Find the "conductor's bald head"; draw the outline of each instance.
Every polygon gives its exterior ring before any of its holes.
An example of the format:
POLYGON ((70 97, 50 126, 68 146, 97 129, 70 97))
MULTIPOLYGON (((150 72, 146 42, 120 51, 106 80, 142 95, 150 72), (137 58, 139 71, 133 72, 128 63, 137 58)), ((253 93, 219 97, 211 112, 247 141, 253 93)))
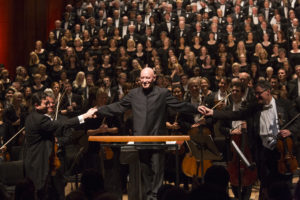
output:
POLYGON ((147 67, 143 69, 140 74, 140 78, 141 84, 143 88, 144 89, 148 89, 152 87, 156 77, 152 68, 147 67))

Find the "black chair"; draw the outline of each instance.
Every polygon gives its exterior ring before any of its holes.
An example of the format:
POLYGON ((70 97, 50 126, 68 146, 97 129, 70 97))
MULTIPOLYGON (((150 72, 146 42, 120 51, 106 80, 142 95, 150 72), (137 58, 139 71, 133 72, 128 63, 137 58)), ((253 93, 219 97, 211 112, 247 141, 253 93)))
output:
POLYGON ((0 163, 0 181, 6 188, 7 192, 11 195, 13 195, 15 190, 15 186, 18 182, 24 178, 23 164, 23 160, 18 160, 20 161, 14 161, 4 162, 0 163))

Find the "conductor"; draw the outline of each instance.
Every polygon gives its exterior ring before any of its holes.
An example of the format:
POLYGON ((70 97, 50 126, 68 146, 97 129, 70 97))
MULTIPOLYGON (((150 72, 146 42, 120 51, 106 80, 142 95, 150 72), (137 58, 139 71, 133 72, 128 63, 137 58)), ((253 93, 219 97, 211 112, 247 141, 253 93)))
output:
MULTIPOLYGON (((133 115, 133 135, 167 135, 166 120, 167 106, 173 108, 178 112, 191 113, 198 114, 197 108, 191 104, 186 102, 181 102, 174 97, 168 89, 155 86, 154 85, 156 78, 154 71, 150 68, 144 68, 140 74, 141 87, 133 89, 123 98, 118 102, 100 107, 98 108, 98 112, 102 115, 111 116, 120 114, 131 108, 133 115)), ((157 192, 163 181, 164 163, 164 155, 160 151, 154 150, 152 151, 141 151, 140 155, 143 199, 148 200, 155 200, 157 192)))

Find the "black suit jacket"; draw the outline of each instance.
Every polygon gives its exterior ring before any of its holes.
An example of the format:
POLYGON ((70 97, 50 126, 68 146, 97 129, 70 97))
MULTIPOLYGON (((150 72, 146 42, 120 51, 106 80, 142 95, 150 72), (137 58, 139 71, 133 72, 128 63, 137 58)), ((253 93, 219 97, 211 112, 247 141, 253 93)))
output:
POLYGON ((160 25, 159 32, 165 31, 171 39, 174 39, 174 32, 176 29, 176 25, 173 21, 169 22, 171 23, 171 28, 169 32, 169 30, 166 22, 162 22, 160 25))
POLYGON ((49 171, 49 157, 52 151, 53 145, 54 133, 58 128, 63 126, 68 127, 79 124, 78 117, 72 118, 65 121, 52 121, 49 117, 37 112, 38 111, 32 111, 28 116, 25 122, 25 131, 26 129, 24 152, 24 162, 25 176, 30 178, 33 182, 37 190, 40 190, 45 184, 47 175, 49 171))
MULTIPOLYGON (((82 107, 82 105, 83 101, 81 96, 75 93, 72 93, 71 103, 75 102, 77 106, 75 107, 73 111, 68 111, 67 114, 68 117, 73 117, 79 114, 80 114, 82 107)), ((64 95, 64 96, 61 102, 61 106, 62 110, 67 109, 68 106, 70 106, 67 95, 64 95)))
POLYGON ((166 88, 160 88, 155 86, 149 91, 145 92, 141 87, 133 89, 124 97, 118 102, 105 106, 98 108, 98 112, 103 115, 110 116, 117 115, 122 113, 131 108, 133 115, 133 135, 158 135, 167 134, 166 124, 167 111, 167 107, 174 108, 177 112, 192 113, 198 113, 197 108, 191 104, 186 102, 181 102, 176 99, 166 88))
POLYGON ((298 80, 299 78, 292 80, 288 83, 288 93, 289 99, 296 99, 298 96, 298 80))
MULTIPOLYGON (((262 110, 262 106, 257 104, 252 101, 245 108, 238 111, 224 111, 214 110, 213 118, 223 120, 247 120, 247 133, 249 145, 255 160, 259 159, 259 154, 262 149, 262 142, 260 136, 260 117, 262 110)), ((276 106, 278 118, 282 120, 283 125, 287 123, 292 117, 296 115, 295 110, 291 105, 291 103, 284 100, 276 100, 276 106)), ((297 124, 300 121, 296 121, 286 128, 292 132, 292 134, 297 133, 297 124)))

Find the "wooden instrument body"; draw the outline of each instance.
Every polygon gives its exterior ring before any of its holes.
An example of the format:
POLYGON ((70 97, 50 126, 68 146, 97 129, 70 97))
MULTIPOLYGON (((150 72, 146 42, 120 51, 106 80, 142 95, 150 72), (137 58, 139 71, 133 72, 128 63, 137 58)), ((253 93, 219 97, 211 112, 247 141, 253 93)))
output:
MULTIPOLYGON (((190 151, 188 154, 187 152, 182 162, 182 170, 185 175, 189 177, 202 177, 205 173, 208 168, 212 166, 212 164, 211 160, 203 160, 203 162, 201 165, 201 160, 197 160, 192 154, 190 151), (203 175, 202 172, 202 167, 203 169, 203 175)), ((202 126, 191 128, 188 132, 188 133, 190 136, 194 136, 200 133, 201 133, 204 135, 209 135, 211 134, 210 130, 206 127, 201 125, 202 126)))
MULTIPOLYGON (((251 169, 247 168, 245 164, 241 161, 238 154, 232 146, 232 152, 233 154, 232 159, 229 163, 228 161, 227 169, 230 175, 230 183, 234 186, 238 186, 239 184, 239 177, 241 174, 241 182, 242 186, 249 186, 253 184, 257 179, 257 169, 251 169)), ((250 163, 253 161, 250 149, 246 138, 248 137, 245 135, 246 131, 242 131, 242 135, 232 135, 231 138, 238 146, 249 161, 250 163)))
POLYGON ((293 173, 297 170, 298 166, 298 163, 295 156, 293 154, 293 142, 291 138, 289 137, 284 138, 280 137, 277 142, 277 149, 280 153, 280 158, 278 161, 278 169, 279 173, 284 174, 288 174, 293 173))

